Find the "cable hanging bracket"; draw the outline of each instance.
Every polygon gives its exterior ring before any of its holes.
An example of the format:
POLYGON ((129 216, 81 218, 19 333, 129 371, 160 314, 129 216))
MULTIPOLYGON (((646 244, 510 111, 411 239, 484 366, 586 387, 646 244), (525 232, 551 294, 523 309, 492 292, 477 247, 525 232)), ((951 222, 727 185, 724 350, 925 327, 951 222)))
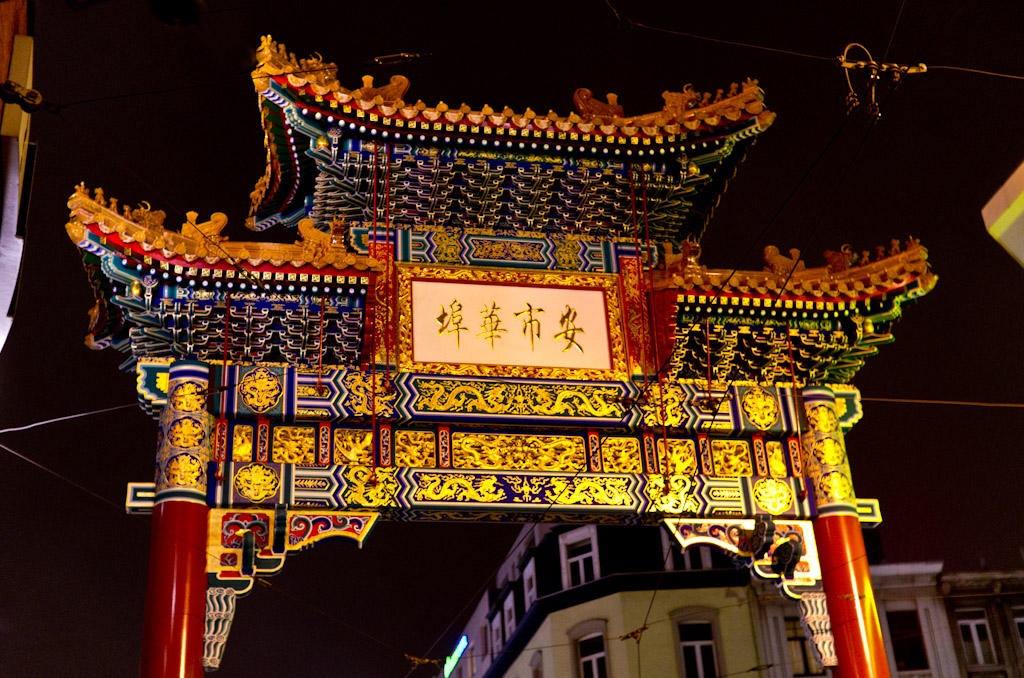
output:
POLYGON ((892 62, 877 63, 865 46, 854 42, 847 45, 840 56, 836 57, 837 66, 843 68, 849 90, 846 100, 847 115, 851 114, 860 104, 860 97, 854 87, 850 77, 850 71, 865 71, 867 79, 867 92, 869 97, 868 112, 876 121, 880 116, 880 108, 877 100, 876 91, 883 79, 888 79, 890 88, 896 87, 902 79, 904 75, 924 73, 928 71, 927 65, 923 63, 912 65, 901 64, 892 62), (859 49, 866 55, 867 59, 854 61, 850 59, 850 51, 855 48, 859 49))

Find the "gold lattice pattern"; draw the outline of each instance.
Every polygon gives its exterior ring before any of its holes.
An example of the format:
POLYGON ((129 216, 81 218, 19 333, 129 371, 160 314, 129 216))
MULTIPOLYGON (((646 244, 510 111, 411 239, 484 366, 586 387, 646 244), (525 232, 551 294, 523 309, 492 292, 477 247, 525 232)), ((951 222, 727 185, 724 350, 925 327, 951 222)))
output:
POLYGON ((749 444, 743 440, 711 440, 711 447, 715 471, 715 475, 722 476, 751 476, 753 472, 749 444))

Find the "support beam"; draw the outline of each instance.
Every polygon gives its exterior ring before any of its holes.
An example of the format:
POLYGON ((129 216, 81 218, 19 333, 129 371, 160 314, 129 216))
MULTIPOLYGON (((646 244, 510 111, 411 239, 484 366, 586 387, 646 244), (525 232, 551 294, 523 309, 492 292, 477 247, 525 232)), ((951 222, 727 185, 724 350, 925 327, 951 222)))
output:
POLYGON ((182 360, 170 367, 169 396, 160 423, 161 441, 157 456, 157 476, 152 526, 140 677, 145 678, 200 678, 203 674, 203 641, 206 610, 206 551, 208 512, 206 493, 210 443, 210 418, 206 410, 209 373, 207 364, 182 360))
POLYGON ((856 503, 843 436, 836 411, 834 394, 827 387, 805 387, 802 394, 809 429, 803 436, 803 457, 805 476, 814 493, 819 516, 813 521, 828 610, 830 616, 838 665, 833 671, 834 678, 890 678, 864 544, 857 514, 856 503))

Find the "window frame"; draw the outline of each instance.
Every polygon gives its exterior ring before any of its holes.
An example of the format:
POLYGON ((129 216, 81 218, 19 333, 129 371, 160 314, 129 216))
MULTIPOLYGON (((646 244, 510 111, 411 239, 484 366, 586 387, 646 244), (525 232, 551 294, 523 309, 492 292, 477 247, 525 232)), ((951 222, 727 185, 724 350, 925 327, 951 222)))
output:
POLYGON ((543 650, 536 650, 532 656, 529 665, 531 678, 543 678, 544 674, 543 667, 543 650))
POLYGON ((715 676, 727 675, 726 656, 723 650, 718 610, 712 608, 696 606, 688 606, 672 610, 669 614, 669 619, 671 623, 677 661, 677 675, 683 678, 699 678, 692 676, 686 676, 685 667, 684 642, 680 634, 680 625, 687 623, 704 623, 710 625, 712 638, 710 642, 714 664, 715 676))
POLYGON ((880 611, 883 616, 892 656, 892 665, 898 673, 912 673, 931 672, 933 660, 929 648, 929 644, 925 632, 925 626, 923 622, 921 612, 915 604, 911 607, 893 606, 887 606, 880 611), (897 656, 897 640, 902 640, 895 637, 892 621, 892 615, 908 614, 913 612, 916 622, 918 637, 926 666, 922 668, 899 668, 900 657, 897 656))
POLYGON ((1018 640, 1022 648, 1024 648, 1024 606, 1013 606, 1011 609, 1012 619, 1018 640))
POLYGON ((954 614, 961 648, 964 654, 964 659, 966 667, 990 667, 999 665, 999 658, 988 619, 988 612, 983 608, 972 607, 956 609, 954 614), (980 625, 984 626, 991 655, 992 661, 986 663, 979 636, 977 630, 980 625), (971 629, 972 643, 975 656, 981 661, 977 663, 970 663, 966 641, 963 636, 963 630, 966 626, 971 629), (980 618, 961 618, 961 614, 980 614, 980 618))
POLYGON ((535 559, 531 558, 522 571, 524 602, 524 613, 529 610, 532 605, 538 598, 537 593, 536 568, 535 559))
POLYGON ((573 674, 575 678, 583 678, 583 665, 580 650, 581 641, 599 636, 602 638, 604 663, 606 676, 611 676, 611 647, 607 640, 607 619, 588 619, 578 623, 569 629, 566 634, 572 646, 573 660, 574 669, 573 674))
POLYGON ((577 660, 577 667, 578 675, 582 678, 588 674, 586 668, 589 663, 592 667, 592 674, 595 678, 599 678, 602 673, 601 669, 603 668, 603 673, 606 678, 608 674, 608 647, 605 636, 600 632, 596 632, 584 636, 576 640, 575 644, 577 660), (582 645, 584 641, 599 639, 601 642, 601 651, 582 656, 582 645))
POLYGON ((480 627, 481 649, 481 656, 491 658, 492 656, 490 638, 490 626, 489 622, 480 627))
POLYGON ((490 623, 491 645, 491 654, 492 658, 496 657, 501 651, 504 645, 503 634, 503 615, 496 613, 490 623))
POLYGON ((788 674, 793 678, 802 678, 810 676, 823 676, 827 674, 827 670, 819 662, 816 651, 811 642, 808 638, 798 611, 796 616, 783 616, 783 628, 785 633, 787 654, 791 661, 792 657, 790 646, 793 641, 800 640, 804 661, 804 668, 813 668, 812 663, 818 667, 819 672, 794 673, 795 666, 790 660, 788 674), (799 638, 791 634, 789 626, 794 620, 799 628, 799 638))
POLYGON ((510 591, 503 602, 502 611, 503 625, 505 638, 509 639, 514 635, 517 625, 515 606, 515 599, 514 592, 510 591))
POLYGON ((559 548, 562 583, 562 589, 566 590, 575 587, 571 584, 570 559, 567 553, 570 547, 589 540, 590 544, 590 556, 593 567, 593 579, 585 580, 585 567, 581 565, 581 582, 575 586, 581 586, 601 578, 596 525, 588 525, 559 534, 559 548))

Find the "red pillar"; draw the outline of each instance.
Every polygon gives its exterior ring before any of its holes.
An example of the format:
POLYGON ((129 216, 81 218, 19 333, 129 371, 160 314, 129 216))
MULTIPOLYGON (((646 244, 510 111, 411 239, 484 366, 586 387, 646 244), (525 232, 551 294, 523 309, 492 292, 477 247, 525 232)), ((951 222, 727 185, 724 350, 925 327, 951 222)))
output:
POLYGON ((839 666, 833 672, 834 678, 889 678, 890 674, 859 521, 855 516, 821 516, 813 523, 826 598, 839 666))
POLYGON ((209 509, 206 501, 207 471, 210 455, 211 416, 206 412, 210 369, 203 362, 181 361, 170 365, 168 400, 161 416, 154 507, 152 522, 140 677, 145 678, 202 678, 206 606, 206 549, 209 509))
POLYGON ((165 501, 155 506, 152 519, 141 669, 141 678, 200 678, 203 674, 202 660, 205 619, 206 570, 205 556, 208 507, 187 501, 165 501))
POLYGON ((886 678, 890 676, 862 534, 856 511, 856 503, 844 441, 835 408, 834 394, 826 387, 805 387, 802 392, 808 428, 803 440, 803 458, 806 478, 814 493, 818 516, 814 521, 814 532, 838 664, 833 670, 833 678, 886 678))

